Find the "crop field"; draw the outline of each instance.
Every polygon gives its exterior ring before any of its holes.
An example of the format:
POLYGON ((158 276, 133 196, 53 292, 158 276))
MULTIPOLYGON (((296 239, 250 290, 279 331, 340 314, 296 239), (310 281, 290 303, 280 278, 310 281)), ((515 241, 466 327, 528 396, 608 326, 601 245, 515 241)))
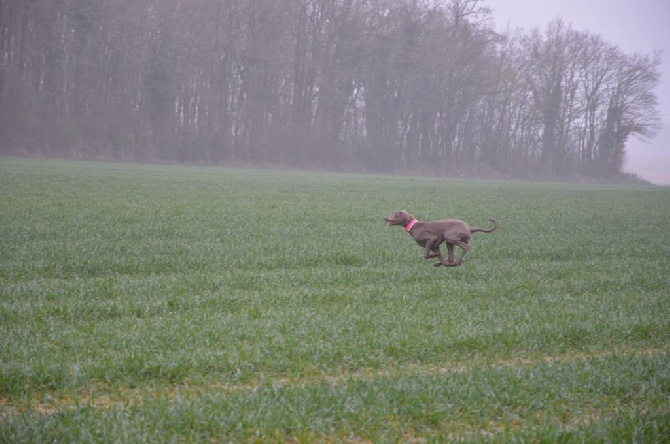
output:
POLYGON ((0 158, 0 443, 45 442, 435 442, 667 442, 670 431, 670 194, 669 188, 451 180, 429 178, 36 160, 0 158), (490 217, 500 222, 495 234, 475 234, 463 267, 435 268, 401 227, 387 227, 382 218, 398 209, 407 209, 422 221, 453 216, 486 228, 490 217))

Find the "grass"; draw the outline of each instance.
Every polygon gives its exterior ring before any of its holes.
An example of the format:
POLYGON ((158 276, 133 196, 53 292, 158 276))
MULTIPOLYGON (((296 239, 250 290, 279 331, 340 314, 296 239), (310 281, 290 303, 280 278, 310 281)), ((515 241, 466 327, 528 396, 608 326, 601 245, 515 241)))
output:
POLYGON ((3 159, 0 167, 0 442, 343 441, 347 442, 450 441, 664 442, 670 434, 670 236, 670 191, 662 188, 442 180, 438 179, 3 159), (464 267, 434 269, 403 230, 387 228, 381 217, 403 207, 423 220, 451 216, 485 227, 490 217, 501 223, 497 233, 476 235, 464 267))

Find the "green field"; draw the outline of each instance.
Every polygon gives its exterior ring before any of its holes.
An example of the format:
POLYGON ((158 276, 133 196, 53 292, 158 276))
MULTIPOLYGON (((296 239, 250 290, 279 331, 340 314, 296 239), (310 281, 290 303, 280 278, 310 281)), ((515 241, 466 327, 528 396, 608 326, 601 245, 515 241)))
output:
POLYGON ((496 182, 168 166, 151 166, 0 158, 0 442, 429 442, 434 441, 667 442, 670 431, 670 192, 668 188, 496 182), (435 269, 403 229, 387 227, 381 217, 405 208, 423 220, 457 216, 476 226, 488 226, 487 218, 497 219, 501 227, 493 234, 476 234, 463 267, 435 269))

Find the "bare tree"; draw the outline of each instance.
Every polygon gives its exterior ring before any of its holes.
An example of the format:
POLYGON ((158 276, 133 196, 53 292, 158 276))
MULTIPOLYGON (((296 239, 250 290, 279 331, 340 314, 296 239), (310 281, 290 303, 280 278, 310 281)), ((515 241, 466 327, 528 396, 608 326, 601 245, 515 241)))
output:
POLYGON ((625 157, 625 144, 629 137, 633 135, 644 138, 653 137, 659 129, 660 123, 656 110, 657 100, 652 90, 659 84, 658 68, 660 64, 660 57, 656 54, 652 56, 644 56, 637 54, 620 57, 613 82, 609 87, 606 116, 597 145, 597 175, 605 177, 612 177, 621 173, 625 157))
POLYGON ((408 170, 447 174, 493 174, 512 177, 570 177, 578 174, 614 178, 620 173, 629 137, 652 138, 660 126, 654 89, 659 81, 660 55, 623 54, 620 49, 587 32, 576 32, 559 19, 527 34, 494 33, 489 10, 483 0, 229 0, 57 0, 50 2, 0 0, 0 152, 114 159, 228 163, 283 164, 391 171, 408 170))

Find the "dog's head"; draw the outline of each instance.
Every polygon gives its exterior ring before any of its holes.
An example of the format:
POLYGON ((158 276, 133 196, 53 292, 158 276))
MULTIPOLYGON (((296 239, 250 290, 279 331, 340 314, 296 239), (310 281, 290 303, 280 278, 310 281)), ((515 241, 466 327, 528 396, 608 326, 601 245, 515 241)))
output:
POLYGON ((385 222, 390 226, 399 225, 404 227, 411 222, 414 217, 408 212, 404 210, 400 210, 395 212, 391 215, 384 217, 385 222))

